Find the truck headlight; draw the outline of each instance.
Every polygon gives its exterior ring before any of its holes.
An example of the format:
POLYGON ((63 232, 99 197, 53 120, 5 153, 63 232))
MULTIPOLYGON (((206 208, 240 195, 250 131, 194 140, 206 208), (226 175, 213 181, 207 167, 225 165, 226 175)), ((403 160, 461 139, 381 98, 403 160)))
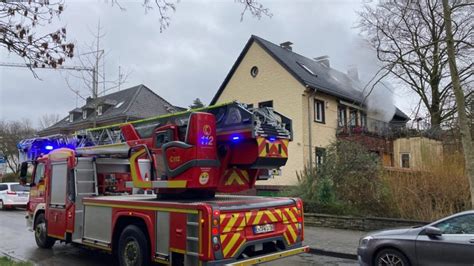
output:
POLYGON ((373 238, 372 236, 367 236, 365 237, 360 239, 359 244, 359 246, 367 246, 369 243, 373 238))

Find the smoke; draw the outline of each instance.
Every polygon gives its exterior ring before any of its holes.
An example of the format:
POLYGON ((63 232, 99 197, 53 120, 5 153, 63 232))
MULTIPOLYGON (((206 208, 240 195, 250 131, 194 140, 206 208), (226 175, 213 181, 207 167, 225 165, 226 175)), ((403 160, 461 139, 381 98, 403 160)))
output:
POLYGON ((368 117, 386 122, 390 122, 393 117, 395 113, 396 109, 394 102, 394 89, 388 82, 380 81, 374 85, 372 84, 368 84, 363 92, 365 99, 365 103, 367 107, 367 113, 368 117))

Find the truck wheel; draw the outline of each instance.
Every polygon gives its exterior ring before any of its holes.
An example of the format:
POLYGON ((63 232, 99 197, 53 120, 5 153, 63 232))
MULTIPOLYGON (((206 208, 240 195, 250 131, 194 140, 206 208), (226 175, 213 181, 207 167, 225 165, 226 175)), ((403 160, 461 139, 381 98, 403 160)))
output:
POLYGON ((128 225, 122 232, 119 239, 118 248, 118 260, 120 266, 133 266, 150 265, 150 254, 148 246, 148 242, 146 237, 142 230, 136 225, 128 225))
POLYGON ((48 237, 47 232, 46 221, 44 217, 44 213, 40 213, 36 219, 34 224, 35 240, 37 244, 37 246, 41 248, 48 249, 52 247, 55 243, 56 240, 54 238, 48 237))

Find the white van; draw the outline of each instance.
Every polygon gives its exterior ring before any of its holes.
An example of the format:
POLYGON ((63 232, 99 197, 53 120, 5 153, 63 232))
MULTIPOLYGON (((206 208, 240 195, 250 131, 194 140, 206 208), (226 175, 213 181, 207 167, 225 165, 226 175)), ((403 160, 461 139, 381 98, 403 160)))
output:
POLYGON ((18 183, 11 182, 13 183, 0 183, 0 209, 4 210, 10 207, 24 207, 28 204, 29 194, 30 187, 26 185, 26 186, 21 185, 18 183))

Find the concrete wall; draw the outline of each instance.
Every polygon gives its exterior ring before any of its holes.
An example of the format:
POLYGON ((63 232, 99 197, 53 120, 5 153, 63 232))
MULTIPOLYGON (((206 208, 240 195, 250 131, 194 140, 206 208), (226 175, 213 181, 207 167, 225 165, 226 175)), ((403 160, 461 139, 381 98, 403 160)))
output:
POLYGON ((430 222, 399 219, 388 218, 374 217, 361 217, 345 216, 331 215, 315 213, 305 213, 304 216, 305 226, 329 227, 330 228, 345 229, 367 231, 382 230, 382 229, 402 227, 422 226, 427 224, 430 222))
POLYGON ((442 160, 443 156, 443 146, 441 141, 426 138, 422 137, 412 137, 408 138, 400 138, 393 141, 394 163, 394 167, 401 167, 401 156, 405 153, 409 154, 410 158, 410 169, 419 170, 421 169, 423 165, 429 165, 438 161, 442 160))
POLYGON ((220 96, 216 103, 222 103, 237 100, 244 103, 253 104, 257 107, 259 102, 273 100, 273 105, 276 110, 293 120, 294 139, 289 145, 289 158, 287 164, 282 169, 282 176, 258 183, 268 185, 291 185, 296 184, 296 171, 302 169, 304 164, 305 159, 303 153, 304 146, 303 137, 303 121, 300 119, 303 117, 304 87, 287 71, 257 44, 253 43, 237 69, 220 96), (250 76, 250 71, 253 66, 257 66, 259 71, 256 77, 250 76))

